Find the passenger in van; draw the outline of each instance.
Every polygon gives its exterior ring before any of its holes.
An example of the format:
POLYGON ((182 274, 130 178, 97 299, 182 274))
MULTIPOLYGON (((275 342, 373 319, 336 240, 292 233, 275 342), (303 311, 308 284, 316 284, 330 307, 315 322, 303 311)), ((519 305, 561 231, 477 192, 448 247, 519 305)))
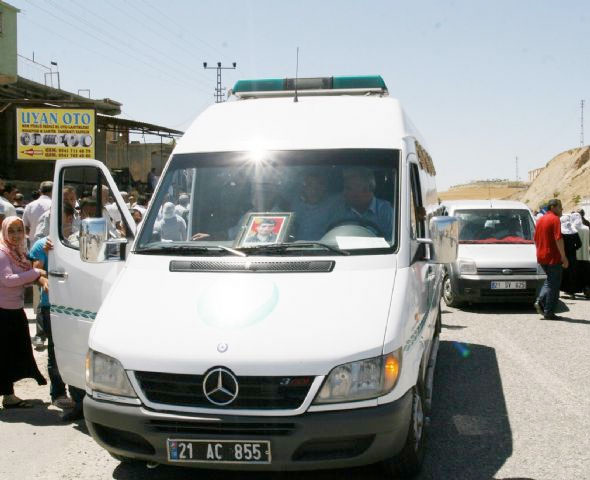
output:
POLYGON ((296 230, 295 235, 298 240, 319 240, 326 232, 327 228, 333 220, 338 207, 339 198, 334 195, 329 195, 326 183, 326 177, 317 172, 309 172, 304 177, 302 184, 301 196, 293 202, 293 209, 295 213, 296 230))
POLYGON ((162 219, 157 221, 156 222, 154 228, 154 234, 159 236, 164 241, 181 241, 186 240, 187 229, 185 221, 175 213, 175 205, 171 202, 166 202, 162 209, 162 219))
POLYGON ((178 199, 178 203, 175 207, 175 213, 181 217, 185 222, 188 222, 188 211, 189 211, 188 207, 190 200, 189 194, 183 192, 179 195, 178 199))
POLYGON ((373 172, 366 168, 359 167, 344 170, 343 175, 343 198, 344 202, 336 215, 334 223, 343 223, 347 220, 355 220, 360 219, 365 220, 379 227, 380 232, 376 235, 382 235, 387 241, 391 240, 393 223, 393 212, 391 204, 384 200, 377 198, 374 194, 376 186, 375 178, 373 172))
POLYGON ((522 228, 519 219, 516 217, 510 217, 498 225, 494 233, 494 237, 498 239, 502 239, 508 237, 518 237, 522 238, 523 236, 522 228))

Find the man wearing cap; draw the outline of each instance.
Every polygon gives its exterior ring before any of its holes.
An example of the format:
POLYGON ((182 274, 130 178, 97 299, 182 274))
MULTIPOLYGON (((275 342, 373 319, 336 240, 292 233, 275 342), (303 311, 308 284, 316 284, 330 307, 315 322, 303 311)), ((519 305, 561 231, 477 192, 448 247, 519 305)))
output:
POLYGON ((565 253, 564 242, 561 231, 561 225, 562 205, 559 199, 551 199, 547 206, 547 213, 537 222, 534 239, 536 248, 538 262, 547 276, 534 306, 538 313, 546 319, 552 320, 561 319, 554 313, 558 300, 562 274, 562 268, 568 268, 569 264, 565 253))

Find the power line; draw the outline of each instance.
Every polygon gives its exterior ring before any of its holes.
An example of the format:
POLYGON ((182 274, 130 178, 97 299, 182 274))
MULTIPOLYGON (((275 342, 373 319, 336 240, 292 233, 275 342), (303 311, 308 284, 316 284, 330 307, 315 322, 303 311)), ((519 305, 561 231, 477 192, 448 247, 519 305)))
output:
MULTIPOLYGON (((117 39, 117 36, 90 22, 77 15, 70 13, 69 15, 76 21, 78 21, 86 25, 98 33, 100 36, 105 35, 105 38, 121 42, 119 49, 124 48, 135 56, 141 55, 149 61, 153 61, 157 65, 165 63, 159 59, 149 54, 138 50, 128 43, 127 39, 121 37, 117 39)), ((180 72, 174 72, 179 77, 183 77, 192 88, 196 88, 190 83, 196 80, 196 79, 180 72)), ((51 0, 47 0, 50 5, 53 4, 56 8, 58 11, 58 5, 54 5, 51 0)), ((152 68, 158 68, 152 66, 155 64, 149 63, 148 65, 152 68)), ((98 19, 99 15, 93 15, 98 19)), ((168 69, 174 71, 173 67, 168 69)), ((169 72, 164 73, 171 76, 169 72)), ((204 91, 204 85, 201 90, 204 91)), ((205 82, 199 79, 202 83, 205 82)))
MULTIPOLYGON (((159 9, 156 5, 152 5, 147 1, 143 0, 142 4, 150 8, 158 13, 159 15, 164 17, 170 21, 176 29, 184 30, 184 28, 175 20, 166 14, 163 10, 159 9)), ((194 35, 194 31, 191 31, 191 36, 188 38, 194 38, 217 54, 221 56, 222 60, 225 55, 221 50, 210 44, 204 40, 194 35)), ((182 40, 181 36, 177 34, 176 36, 182 40)))
POLYGON ((58 37, 68 42, 73 47, 85 52, 91 52, 96 54, 108 60, 113 63, 133 72, 137 71, 129 65, 118 61, 112 57, 104 54, 104 53, 87 46, 83 47, 77 45, 72 39, 58 33, 54 29, 50 28, 45 24, 40 23, 30 18, 25 16, 26 21, 30 22, 37 26, 58 37))
MULTIPOLYGON (((187 65, 176 60, 170 56, 170 52, 165 52, 156 48, 151 45, 146 45, 145 39, 141 39, 127 31, 126 30, 125 37, 118 37, 124 44, 127 40, 127 37, 134 39, 143 46, 149 46, 149 49, 154 52, 159 53, 165 60, 143 53, 143 55, 154 60, 159 63, 164 63, 167 61, 169 65, 173 65, 179 67, 189 74, 184 75, 191 81, 198 81, 202 83, 204 88, 206 80, 203 77, 195 78, 195 73, 201 73, 197 70, 191 70, 187 65)), ((111 27, 113 24, 112 19, 108 19, 100 15, 93 11, 90 11, 86 5, 83 7, 79 5, 73 0, 68 0, 74 5, 76 5, 76 10, 81 11, 84 7, 88 13, 111 27)), ((110 37, 116 37, 113 34, 91 23, 82 19, 80 20, 95 29, 106 34, 110 37)))
MULTIPOLYGON (((121 8, 121 6, 129 7, 133 9, 130 14, 128 12, 127 17, 132 19, 144 25, 137 17, 138 13, 152 23, 160 35, 167 34, 170 40, 176 47, 185 51, 191 59, 195 57, 195 51, 188 48, 185 43, 176 41, 172 34, 167 29, 163 27, 160 20, 155 18, 150 15, 142 8, 135 8, 127 3, 123 2, 115 5, 109 0, 106 1, 115 9, 125 14, 121 8)), ((206 77, 202 74, 204 79, 206 77)))
POLYGON ((584 105, 585 101, 582 99, 580 104, 581 108, 580 125, 580 146, 584 146, 584 105))
MULTIPOLYGON (((27 2, 43 11, 49 15, 55 18, 61 22, 73 27, 91 37, 114 48, 116 51, 120 51, 121 47, 120 45, 115 45, 109 42, 102 38, 100 38, 92 33, 79 27, 79 26, 64 19, 54 14, 54 13, 35 4, 30 0, 24 0, 27 2)), ((196 87, 188 82, 186 82, 181 80, 175 77, 145 61, 137 57, 132 59, 137 62, 139 62, 145 65, 151 69, 153 74, 153 70, 160 72, 160 74, 164 74, 178 83, 184 83, 192 88, 196 87)))
POLYGON ((215 69, 217 73, 217 80, 215 92, 216 103, 220 103, 224 102, 224 95, 225 87, 222 87, 221 71, 227 69, 231 70, 236 69, 237 64, 234 62, 232 63, 232 67, 223 67, 221 62, 217 62, 217 64, 214 68, 207 65, 207 62, 204 62, 203 65, 204 69, 215 69))

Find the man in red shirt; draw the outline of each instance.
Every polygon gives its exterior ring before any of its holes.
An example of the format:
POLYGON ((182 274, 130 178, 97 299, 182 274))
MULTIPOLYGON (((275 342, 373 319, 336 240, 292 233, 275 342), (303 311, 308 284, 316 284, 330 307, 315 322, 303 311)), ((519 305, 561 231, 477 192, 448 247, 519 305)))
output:
POLYGON ((562 268, 568 268, 568 261, 565 254, 563 238, 562 239, 560 217, 562 213, 562 205, 559 199, 551 199, 548 203, 548 211, 537 223, 534 237, 538 262, 547 276, 539 295, 534 305, 537 312, 545 318, 554 320, 562 318, 555 315, 555 310, 559 297, 559 291, 561 282, 562 268))

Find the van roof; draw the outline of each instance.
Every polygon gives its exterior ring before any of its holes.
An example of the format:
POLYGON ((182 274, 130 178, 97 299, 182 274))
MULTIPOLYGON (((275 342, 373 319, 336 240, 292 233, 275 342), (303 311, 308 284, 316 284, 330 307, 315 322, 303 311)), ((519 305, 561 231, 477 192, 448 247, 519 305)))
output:
POLYGON ((466 209, 524 209, 529 210, 529 207, 525 204, 521 202, 508 200, 499 200, 493 199, 491 200, 460 200, 444 201, 440 204, 451 210, 466 209))
POLYGON ((396 99, 386 96, 355 96, 351 95, 325 96, 302 96, 296 103, 289 97, 248 99, 214 104, 198 116, 174 149, 174 154, 201 152, 267 150, 335 149, 369 148, 400 149, 404 137, 415 137, 424 145, 417 131, 396 99))

